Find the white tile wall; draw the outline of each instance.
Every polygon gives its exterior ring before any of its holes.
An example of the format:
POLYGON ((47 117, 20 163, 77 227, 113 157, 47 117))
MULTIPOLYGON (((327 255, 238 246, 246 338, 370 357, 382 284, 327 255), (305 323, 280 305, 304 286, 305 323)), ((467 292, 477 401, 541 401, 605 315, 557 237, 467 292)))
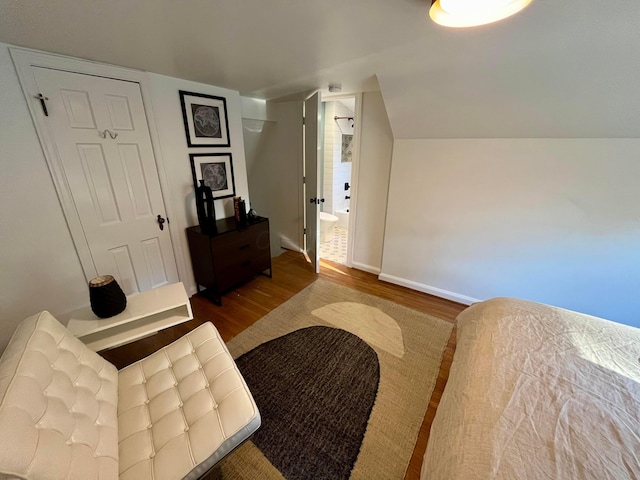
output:
POLYGON ((334 145, 336 137, 336 131, 340 132, 334 120, 335 112, 335 102, 325 102, 325 126, 324 149, 323 189, 323 195, 325 202, 322 206, 323 211, 329 213, 333 213, 334 209, 334 202, 333 193, 334 189, 333 178, 334 162, 333 158, 334 152, 334 145))
MULTIPOLYGON (((347 120, 340 120, 340 126, 334 119, 335 116, 353 116, 354 112, 340 102, 326 102, 325 107, 325 129, 324 152, 324 182, 323 193, 325 200, 323 211, 331 213, 349 207, 349 201, 344 198, 346 195, 350 195, 350 190, 345 192, 344 187, 345 182, 351 183, 351 162, 342 163, 341 158, 342 131, 339 127, 347 125, 347 120)), ((352 132, 345 130, 345 133, 352 133, 352 132)))

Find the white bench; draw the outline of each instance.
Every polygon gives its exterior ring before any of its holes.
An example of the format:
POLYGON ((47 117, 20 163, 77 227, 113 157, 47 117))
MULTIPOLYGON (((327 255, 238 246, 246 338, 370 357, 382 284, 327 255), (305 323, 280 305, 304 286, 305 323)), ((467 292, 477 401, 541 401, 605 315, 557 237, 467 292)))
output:
POLYGON ((47 311, 24 319, 14 334, 0 362, 0 478, 92 480, 171 480, 199 478, 228 453, 250 436, 260 426, 260 416, 252 396, 219 334, 211 323, 206 323, 154 354, 119 371, 75 337, 47 311))

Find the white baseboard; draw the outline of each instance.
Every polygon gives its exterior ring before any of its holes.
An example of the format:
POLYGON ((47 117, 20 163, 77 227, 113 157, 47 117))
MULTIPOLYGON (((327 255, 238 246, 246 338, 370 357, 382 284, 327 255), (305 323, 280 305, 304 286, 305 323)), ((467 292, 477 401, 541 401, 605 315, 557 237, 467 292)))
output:
POLYGON ((387 274, 381 273, 378 278, 380 280, 409 288, 449 300, 467 305, 469 305, 481 301, 481 300, 470 297, 445 290, 416 282, 387 274))
POLYGON ((360 263, 361 262, 352 262, 352 267, 356 269, 360 270, 377 275, 381 274, 381 269, 378 267, 376 267, 360 263))

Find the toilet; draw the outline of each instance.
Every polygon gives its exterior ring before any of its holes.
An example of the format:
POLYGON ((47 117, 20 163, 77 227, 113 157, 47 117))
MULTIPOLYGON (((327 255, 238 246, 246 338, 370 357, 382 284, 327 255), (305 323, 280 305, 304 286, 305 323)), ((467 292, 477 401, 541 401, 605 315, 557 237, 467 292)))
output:
POLYGON ((338 222, 338 217, 334 215, 324 212, 320 212, 320 242, 324 243, 331 241, 333 235, 333 231, 335 226, 338 222))

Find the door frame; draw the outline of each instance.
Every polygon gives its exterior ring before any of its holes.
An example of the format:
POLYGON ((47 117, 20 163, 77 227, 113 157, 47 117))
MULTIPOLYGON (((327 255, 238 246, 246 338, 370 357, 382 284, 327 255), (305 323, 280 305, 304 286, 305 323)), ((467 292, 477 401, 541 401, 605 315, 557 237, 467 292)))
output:
POLYGON ((357 232, 356 225, 358 198, 358 184, 360 161, 360 156, 362 129, 362 93, 355 94, 355 109, 354 113, 355 117, 354 135, 355 139, 353 147, 350 196, 349 229, 347 244, 347 252, 346 265, 353 268, 353 257, 357 232))
MULTIPOLYGON (((355 98, 355 102, 354 113, 355 117, 354 134, 354 141, 352 159, 350 198, 349 226, 348 230, 347 251, 347 255, 345 263, 346 267, 353 267, 353 255, 355 246, 356 232, 357 205, 358 197, 358 183, 360 163, 361 138, 362 134, 362 109, 363 97, 362 93, 348 94, 326 95, 322 96, 321 101, 326 102, 338 100, 342 98, 355 98)), ((321 141, 324 143, 324 137, 321 141)))
MULTIPOLYGON (((97 276, 97 271, 90 252, 89 245, 85 237, 81 221, 73 200, 70 188, 66 180, 59 155, 54 140, 50 134, 40 102, 34 96, 38 89, 32 67, 49 68, 68 72, 102 77, 131 82, 139 84, 146 117, 166 215, 169 219, 176 218, 171 203, 168 199, 170 190, 160 146, 159 137, 153 109, 147 73, 143 71, 109 65, 71 57, 18 47, 9 47, 10 52, 24 96, 36 130, 74 245, 87 281, 97 276)), ((173 253, 179 278, 182 282, 186 275, 186 263, 179 233, 168 223, 173 253)))

